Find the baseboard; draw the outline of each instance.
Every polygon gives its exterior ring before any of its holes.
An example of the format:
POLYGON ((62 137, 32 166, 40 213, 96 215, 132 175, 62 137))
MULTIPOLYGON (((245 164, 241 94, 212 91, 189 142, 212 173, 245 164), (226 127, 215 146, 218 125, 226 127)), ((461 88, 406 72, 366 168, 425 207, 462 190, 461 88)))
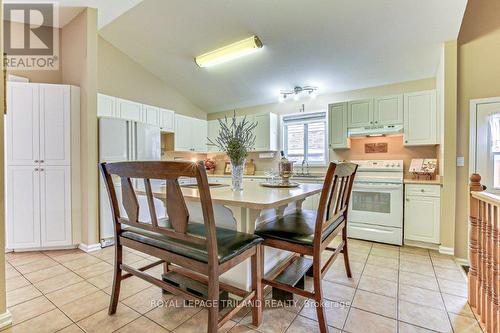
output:
POLYGON ((12 318, 11 314, 7 309, 6 312, 0 315, 0 330, 2 330, 11 326, 12 324, 12 318))
POLYGON ((88 253, 93 252, 100 250, 101 250, 101 245, 100 243, 90 244, 86 244, 82 243, 77 247, 81 250, 88 253))
POLYGON ((417 241, 409 240, 405 239, 404 241, 404 245, 421 248, 433 250, 437 251, 439 250, 439 246, 436 244, 429 243, 417 241))
POLYGON ((14 252, 18 253, 23 252, 44 251, 57 250, 63 250, 76 249, 78 245, 69 245, 67 246, 62 246, 42 247, 25 248, 17 249, 9 249, 5 251, 6 253, 10 252, 14 252))
POLYGON ((454 248, 448 247, 439 246, 439 253, 441 254, 454 256, 454 248))
POLYGON ((464 258, 455 258, 455 261, 460 265, 470 266, 469 260, 464 258))

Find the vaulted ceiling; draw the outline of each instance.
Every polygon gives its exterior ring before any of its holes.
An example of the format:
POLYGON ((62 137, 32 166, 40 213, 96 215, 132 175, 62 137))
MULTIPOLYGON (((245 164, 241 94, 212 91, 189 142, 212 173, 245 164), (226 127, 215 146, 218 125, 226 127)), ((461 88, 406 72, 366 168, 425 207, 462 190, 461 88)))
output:
POLYGON ((318 85, 321 93, 337 92, 435 76, 442 42, 457 38, 467 0, 240 0, 144 0, 100 30, 101 36, 160 78, 178 90, 201 108, 209 112, 273 102, 277 100, 279 89, 290 89, 295 85, 318 85), (265 46, 262 52, 211 68, 199 68, 193 60, 195 56, 255 34, 259 36, 265 46))

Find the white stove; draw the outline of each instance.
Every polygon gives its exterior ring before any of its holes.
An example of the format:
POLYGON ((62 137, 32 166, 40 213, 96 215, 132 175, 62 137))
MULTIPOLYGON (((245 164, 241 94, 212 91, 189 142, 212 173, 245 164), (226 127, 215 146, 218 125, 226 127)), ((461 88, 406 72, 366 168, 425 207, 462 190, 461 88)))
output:
POLYGON ((348 237, 399 245, 403 245, 403 177, 404 173, 402 160, 357 160, 359 161, 350 161, 359 165, 358 170, 353 185, 348 215, 348 237))

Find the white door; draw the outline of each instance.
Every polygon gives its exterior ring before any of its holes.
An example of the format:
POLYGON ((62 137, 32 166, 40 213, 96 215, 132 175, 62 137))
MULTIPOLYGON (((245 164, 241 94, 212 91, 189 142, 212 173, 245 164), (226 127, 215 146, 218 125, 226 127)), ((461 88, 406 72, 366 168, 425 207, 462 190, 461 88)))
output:
POLYGON ((361 100, 348 102, 348 128, 364 127, 368 127, 373 125, 373 99, 367 99, 361 100))
POLYGON ((147 105, 143 105, 143 111, 142 109, 143 117, 143 122, 151 125, 160 126, 160 109, 157 107, 147 105))
POLYGON ((476 166, 472 171, 481 175, 481 184, 486 185, 488 191, 500 194, 500 101, 496 102, 490 102, 477 104, 475 111, 475 120, 476 126, 473 139, 475 142, 471 148, 472 167, 476 166))
POLYGON ((405 204, 405 221, 404 225, 405 229, 405 239, 430 243, 439 243, 440 233, 439 223, 440 215, 440 197, 412 196, 407 196, 405 204))
POLYGON ((44 247, 71 245, 71 175, 69 166, 48 166, 40 169, 40 214, 41 244, 44 247))
POLYGON ((101 94, 98 94, 97 101, 97 113, 98 117, 117 117, 116 112, 116 98, 114 97, 101 94))
POLYGON ((8 166, 7 171, 6 202, 8 237, 8 243, 7 248, 12 249, 35 248, 40 247, 40 172, 38 167, 34 166, 8 166))
POLYGON ((117 109, 118 117, 122 119, 134 121, 139 122, 141 122, 143 118, 142 115, 142 104, 126 100, 121 99, 117 99, 117 109))
POLYGON ((392 125, 403 124, 403 95, 395 95, 393 96, 387 96, 374 99, 374 125, 392 125))
POLYGON ((39 131, 39 85, 36 84, 8 83, 7 88, 7 119, 6 123, 7 141, 7 165, 32 165, 37 164, 40 158, 39 131))
POLYGON ((135 143, 136 150, 135 155, 135 159, 139 161, 161 160, 161 135, 159 127, 152 125, 144 124, 140 123, 136 123, 135 126, 135 136, 136 134, 135 143))
POLYGON ((437 126, 436 95, 436 91, 435 90, 404 94, 404 145, 429 145, 438 144, 437 126))
POLYGON ((71 123, 70 118, 70 87, 62 85, 40 84, 40 163, 43 165, 70 165, 71 161, 70 150, 71 141, 70 132, 71 123))

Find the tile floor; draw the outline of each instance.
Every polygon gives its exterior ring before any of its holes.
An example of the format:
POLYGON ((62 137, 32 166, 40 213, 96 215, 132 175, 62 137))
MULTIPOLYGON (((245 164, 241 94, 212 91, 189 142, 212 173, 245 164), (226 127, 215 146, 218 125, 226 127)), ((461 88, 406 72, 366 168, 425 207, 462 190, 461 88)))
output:
MULTIPOLYGON (((15 324, 4 332, 123 332, 204 332, 206 328, 206 309, 161 306, 161 302, 152 303, 151 300, 163 300, 166 305, 178 300, 171 295, 163 295, 160 289, 134 277, 123 282, 117 314, 110 317, 107 312, 112 281, 113 248, 108 248, 88 255, 78 250, 69 250, 7 254, 7 303, 15 324)), ((466 301, 466 276, 451 258, 431 251, 416 248, 391 246, 353 240, 349 242, 353 279, 347 279, 342 260, 337 260, 324 279, 323 289, 327 307, 326 313, 331 332, 367 333, 372 332, 442 332, 467 333, 482 332, 466 301)), ((223 327, 222 332, 318 332, 315 309, 301 298, 297 298, 298 302, 290 306, 270 306, 265 309, 263 323, 259 328, 251 327, 251 315, 247 312, 239 315, 223 327)), ((124 261, 133 266, 140 267, 150 262, 154 258, 132 251, 125 251, 124 261)), ((161 265, 150 270, 150 274, 161 275, 161 265)), ((311 282, 308 278, 305 286, 310 288, 311 282)))

